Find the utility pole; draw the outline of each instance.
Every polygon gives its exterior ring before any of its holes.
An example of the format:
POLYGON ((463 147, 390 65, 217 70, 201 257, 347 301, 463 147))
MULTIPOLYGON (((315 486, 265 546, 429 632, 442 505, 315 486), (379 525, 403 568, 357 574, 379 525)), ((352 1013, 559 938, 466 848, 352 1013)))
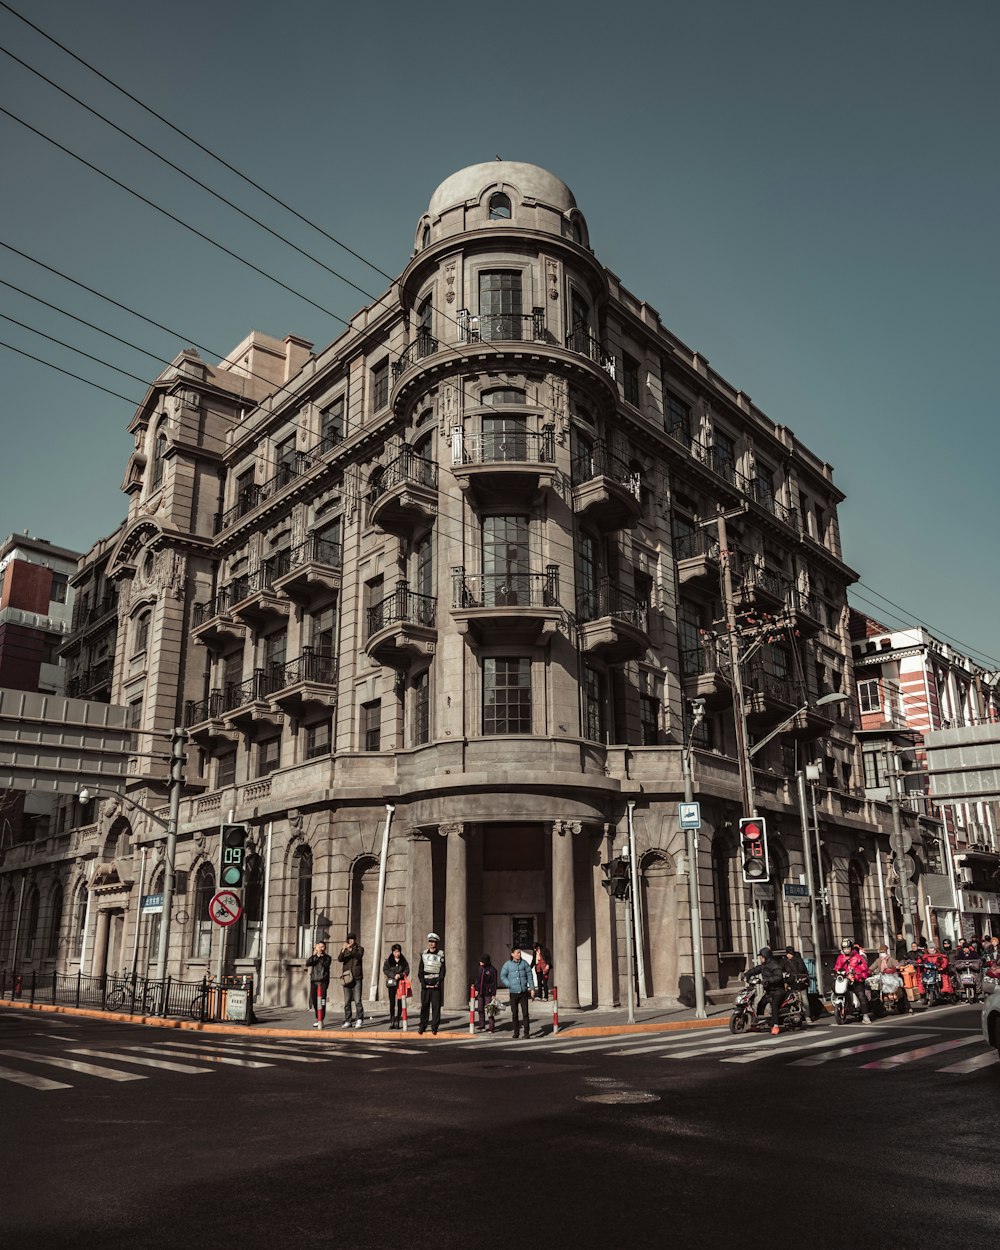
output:
POLYGON ((894 747, 887 757, 887 769, 889 784, 889 802, 891 811, 893 832, 893 847, 896 859, 895 865, 898 884, 904 936, 908 949, 915 939, 915 930, 913 922, 913 906, 908 869, 909 856, 901 819, 901 801, 899 791, 898 758, 894 747))
POLYGON ((796 778, 807 886, 810 900, 810 928, 817 989, 820 996, 824 996, 824 990, 818 923, 816 889, 811 842, 809 812, 807 799, 805 773, 801 769, 796 772, 796 778))
MULTIPOLYGON (((695 996, 695 1018, 702 1019, 707 1017, 704 983, 698 854, 699 829, 689 827, 687 835, 688 875, 692 954, 692 972, 695 996)), ((682 766, 685 803, 694 804, 694 794, 691 757, 695 730, 704 718, 705 704, 703 699, 692 700, 692 719, 688 742, 684 746, 682 753, 682 766)))
MULTIPOLYGON (((184 784, 183 768, 186 762, 185 747, 188 735, 185 729, 174 727, 171 737, 169 804, 164 863, 163 892, 163 909, 160 925, 156 979, 165 984, 168 955, 175 879, 175 860, 181 797, 184 784)), ((160 999, 165 1008, 165 993, 160 999)))

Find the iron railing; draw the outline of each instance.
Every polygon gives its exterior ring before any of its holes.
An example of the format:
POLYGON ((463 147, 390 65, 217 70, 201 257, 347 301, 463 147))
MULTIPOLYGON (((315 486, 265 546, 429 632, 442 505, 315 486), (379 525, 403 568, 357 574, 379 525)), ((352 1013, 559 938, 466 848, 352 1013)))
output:
POLYGON ((501 573, 467 574, 463 567, 453 570, 453 608, 460 609, 515 607, 554 607, 559 605, 559 567, 551 564, 542 573, 501 573))
POLYGON ((598 587, 581 593, 577 598, 577 614, 581 622, 588 622, 610 617, 626 622, 645 632, 647 624, 648 605, 640 601, 617 584, 605 579, 598 587))
POLYGON ((460 310, 457 317, 460 343, 515 341, 537 341, 546 339, 544 308, 536 307, 529 313, 491 313, 478 316, 471 315, 468 310, 460 310))
POLYGON ((215 523, 214 530, 216 534, 227 528, 312 468, 312 461, 307 454, 297 451, 291 459, 280 464, 275 475, 263 484, 255 484, 242 488, 235 503, 224 512, 215 514, 215 523))
POLYGON ((576 486, 602 476, 610 479, 625 487, 637 499, 641 499, 641 485, 639 475, 623 460, 609 451, 603 440, 598 440, 591 449, 582 451, 574 457, 571 466, 571 484, 576 486))
POLYGON ((435 490, 438 484, 438 465, 432 461, 416 455, 411 448, 407 447, 383 468, 381 474, 370 483, 369 501, 374 502, 387 492, 401 485, 411 483, 435 490))
POLYGON ((338 666, 336 657, 325 652, 316 652, 312 647, 304 647, 300 656, 288 662, 282 667, 280 679, 276 672, 273 679, 281 682, 274 690, 290 687, 302 682, 332 685, 336 683, 338 666))
POLYGON ((439 346, 438 340, 425 330, 420 330, 417 335, 400 354, 392 366, 392 376, 394 383, 408 367, 416 361, 436 352, 439 346))
POLYGON ((118 599, 116 593, 108 593, 95 602, 85 599, 74 605, 71 621, 71 632, 75 632, 99 621, 117 610, 118 599))
POLYGON ((673 539, 674 556, 676 561, 680 561, 697 557, 704 557, 719 560, 719 545, 717 537, 700 528, 693 531, 674 534, 673 539))
POLYGON ((555 459, 555 444, 553 431, 534 432, 510 430, 498 432, 464 433, 459 444, 453 443, 452 454, 453 464, 553 463, 555 459))
POLYGON ((288 572, 307 563, 317 563, 332 568, 341 568, 343 551, 342 544, 323 539, 314 533, 307 536, 306 540, 291 550, 288 572))
POLYGON ((412 592, 405 583, 400 583, 395 590, 389 593, 380 603, 369 608, 367 613, 368 637, 372 637, 384 629, 396 624, 413 624, 429 627, 434 627, 437 601, 435 597, 412 592))
POLYGON ((566 347, 570 350, 591 360, 608 373, 611 378, 615 381, 617 368, 614 356, 609 354, 604 351, 599 340, 592 335, 585 327, 577 327, 566 337, 566 347))

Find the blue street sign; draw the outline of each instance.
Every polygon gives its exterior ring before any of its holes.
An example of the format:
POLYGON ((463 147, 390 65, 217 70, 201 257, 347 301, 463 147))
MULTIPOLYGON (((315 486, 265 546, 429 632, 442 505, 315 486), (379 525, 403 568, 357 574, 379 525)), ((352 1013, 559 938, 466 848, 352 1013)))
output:
POLYGON ((141 902, 140 912, 162 912, 164 897, 162 893, 142 896, 141 902))
POLYGON ((700 804, 696 802, 683 802, 678 805, 680 829, 700 829, 701 825, 700 808, 700 804))

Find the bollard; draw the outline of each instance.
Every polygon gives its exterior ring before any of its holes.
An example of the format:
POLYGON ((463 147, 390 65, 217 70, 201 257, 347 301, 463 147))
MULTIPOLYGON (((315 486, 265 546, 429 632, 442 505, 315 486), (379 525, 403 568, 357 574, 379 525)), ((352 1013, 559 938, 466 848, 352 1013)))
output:
POLYGON ((401 1006, 400 1017, 401 1027, 402 1031, 407 1031, 408 1023, 407 1008, 408 998, 405 991, 400 1000, 401 1006))
POLYGON ((552 1013, 552 1030, 553 1034, 557 1034, 559 1030, 558 1015, 558 990, 557 986, 552 986, 552 1000, 553 1004, 552 1013))
POLYGON ((475 1029, 475 1019, 476 991, 474 986, 470 986, 469 1015, 469 1033, 474 1035, 475 1029))

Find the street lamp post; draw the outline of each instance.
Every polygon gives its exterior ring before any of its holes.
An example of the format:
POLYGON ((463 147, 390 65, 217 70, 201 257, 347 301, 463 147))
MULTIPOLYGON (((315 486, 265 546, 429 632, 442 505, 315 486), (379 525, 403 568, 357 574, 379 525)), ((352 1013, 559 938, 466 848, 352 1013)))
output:
MULTIPOLYGON (((704 981, 700 903, 700 889, 698 863, 698 830, 690 827, 687 831, 688 876, 692 953, 692 972, 694 983, 696 1018, 703 1019, 707 1017, 704 981)), ((705 717, 705 703, 703 699, 691 700, 692 718, 688 739, 682 751, 682 767, 685 803, 694 803, 694 793, 691 761, 695 730, 705 717)))
POLYGON ((181 795, 184 783, 183 770, 186 759, 184 748, 187 740, 187 731, 176 727, 171 734, 171 744, 168 818, 164 819, 124 793, 96 787, 83 788, 77 797, 82 804, 88 803, 92 793, 99 793, 120 799, 150 818, 166 832, 163 889, 163 909, 160 926, 156 978, 161 983, 165 981, 175 878, 174 864, 178 830, 181 795))

